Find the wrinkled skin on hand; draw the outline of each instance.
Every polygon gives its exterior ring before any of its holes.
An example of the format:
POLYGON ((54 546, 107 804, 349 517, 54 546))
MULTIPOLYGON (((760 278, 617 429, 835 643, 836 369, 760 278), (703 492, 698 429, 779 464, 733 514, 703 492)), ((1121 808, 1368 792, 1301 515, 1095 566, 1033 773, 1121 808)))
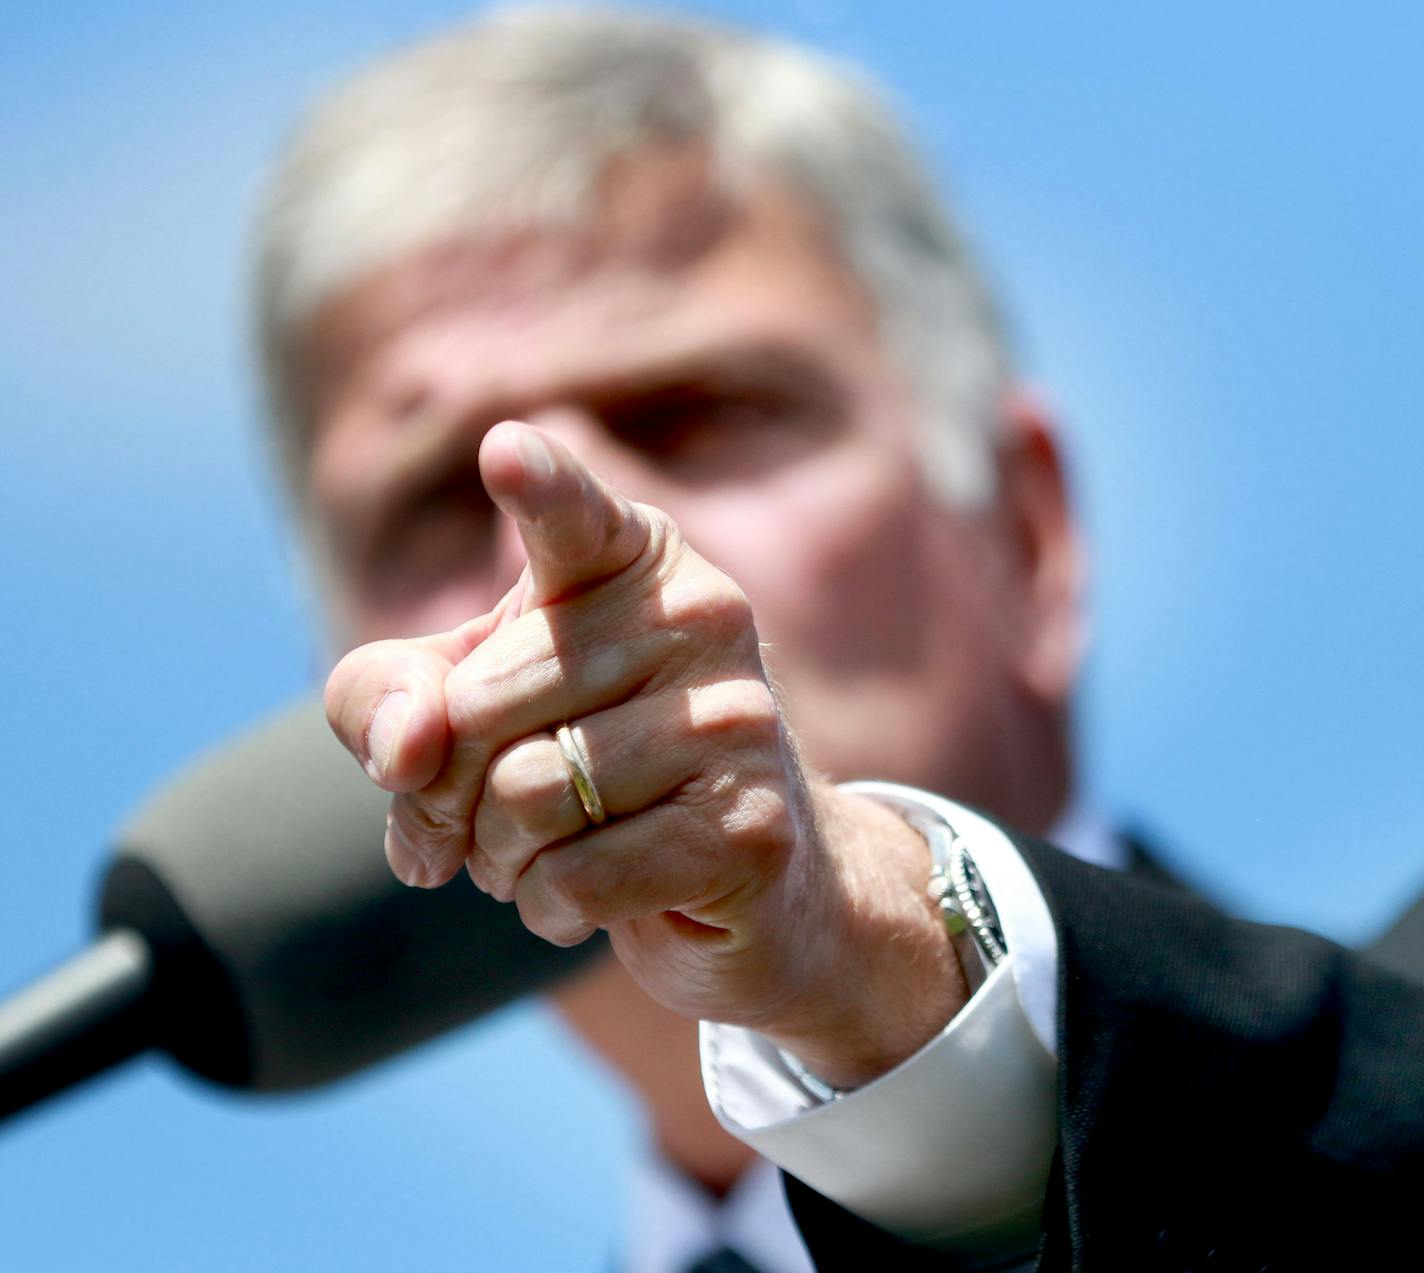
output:
POLYGON ((492 499, 519 527, 529 558, 519 581, 490 612, 446 633, 361 646, 340 662, 327 684, 327 710, 332 727, 377 784, 393 793, 386 843, 390 866, 406 884, 437 887, 464 867, 479 888, 517 906, 527 928, 549 941, 568 946, 604 928, 619 959, 649 994, 681 1014, 760 1029, 835 1084, 860 1083, 898 1062, 927 1040, 964 1002, 963 981, 924 887, 930 865, 925 844, 893 815, 804 774, 763 668, 753 614, 740 588, 686 545, 665 513, 624 499, 554 440, 512 421, 489 431, 480 450, 481 476, 492 499), (574 789, 553 732, 566 723, 576 730, 608 819, 594 826, 574 789))

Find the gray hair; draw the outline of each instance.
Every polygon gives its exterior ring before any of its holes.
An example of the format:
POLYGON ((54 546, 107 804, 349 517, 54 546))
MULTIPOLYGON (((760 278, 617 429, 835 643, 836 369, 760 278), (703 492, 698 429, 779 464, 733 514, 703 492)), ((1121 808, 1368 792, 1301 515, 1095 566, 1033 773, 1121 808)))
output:
POLYGON ((990 296, 931 181, 880 94, 857 72, 789 44, 687 20, 617 11, 538 8, 504 13, 390 57, 347 82, 312 110, 274 172, 258 227, 257 324, 271 414, 294 484, 303 470, 309 441, 294 350, 317 305, 364 274, 439 239, 533 226, 572 226, 589 217, 609 161, 652 144, 685 141, 707 144, 719 179, 732 193, 759 174, 781 177, 819 212, 841 257, 877 307, 882 339, 923 408, 925 468, 945 497, 978 502, 993 489, 992 439, 1009 366, 1006 345, 990 296))

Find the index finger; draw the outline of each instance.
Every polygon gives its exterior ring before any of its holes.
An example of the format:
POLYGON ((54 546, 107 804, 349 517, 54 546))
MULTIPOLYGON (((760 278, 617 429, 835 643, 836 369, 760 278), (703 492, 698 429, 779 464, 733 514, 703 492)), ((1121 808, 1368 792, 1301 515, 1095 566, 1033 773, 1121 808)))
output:
POLYGON ((650 554, 660 552, 664 531, 649 509, 630 501, 588 469, 560 442, 520 422, 508 421, 493 427, 482 441, 479 458, 481 477, 494 503, 517 523, 527 552, 532 584, 524 603, 525 610, 561 599, 618 574, 650 554))

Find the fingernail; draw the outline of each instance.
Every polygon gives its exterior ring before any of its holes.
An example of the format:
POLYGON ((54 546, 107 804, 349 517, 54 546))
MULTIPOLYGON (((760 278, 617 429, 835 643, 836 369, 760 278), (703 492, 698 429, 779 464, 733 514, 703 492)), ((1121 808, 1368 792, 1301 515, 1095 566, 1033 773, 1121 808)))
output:
POLYGON ((525 428, 519 431, 517 442, 517 450, 527 485, 534 486, 542 484, 553 474, 554 469, 553 458, 542 438, 532 430, 525 428))
POLYGON ((372 719, 367 736, 367 750, 371 765, 377 771, 372 775, 378 779, 385 777, 391 757, 408 720, 410 703, 410 695, 404 690, 395 690, 388 693, 379 705, 372 719))

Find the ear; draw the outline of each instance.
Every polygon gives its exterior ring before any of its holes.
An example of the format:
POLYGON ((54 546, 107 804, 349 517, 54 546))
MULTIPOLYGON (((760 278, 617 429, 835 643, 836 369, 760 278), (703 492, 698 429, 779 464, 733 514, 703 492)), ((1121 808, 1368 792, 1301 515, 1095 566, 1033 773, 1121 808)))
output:
POLYGON ((1063 454, 1049 407, 1027 387, 1017 385, 1006 393, 1001 406, 997 503, 1015 586, 1022 603, 1015 661, 1023 684, 1036 698, 1057 705, 1066 704, 1076 682, 1086 638, 1082 610, 1087 558, 1072 508, 1063 454))

